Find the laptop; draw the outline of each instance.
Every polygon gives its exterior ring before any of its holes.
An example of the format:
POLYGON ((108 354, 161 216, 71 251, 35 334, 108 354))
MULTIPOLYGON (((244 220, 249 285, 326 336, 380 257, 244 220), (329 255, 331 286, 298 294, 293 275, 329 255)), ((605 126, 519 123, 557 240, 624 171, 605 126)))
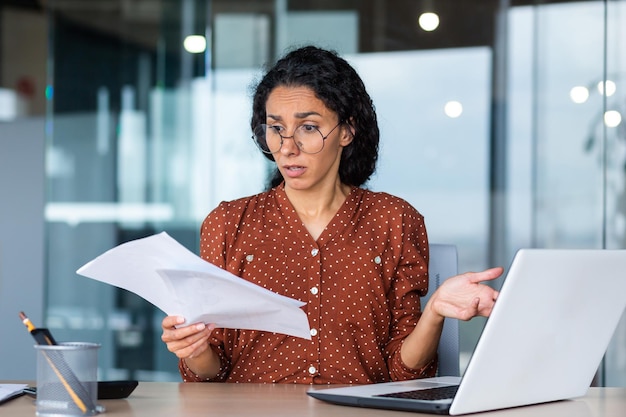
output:
POLYGON ((307 393, 312 397, 335 404, 438 414, 457 415, 550 402, 584 396, 590 385, 626 306, 626 250, 556 249, 521 249, 516 253, 502 286, 499 297, 486 324, 462 378, 441 376, 434 378, 334 388, 311 388, 307 393), (450 398, 418 399, 421 394, 451 390, 450 398))

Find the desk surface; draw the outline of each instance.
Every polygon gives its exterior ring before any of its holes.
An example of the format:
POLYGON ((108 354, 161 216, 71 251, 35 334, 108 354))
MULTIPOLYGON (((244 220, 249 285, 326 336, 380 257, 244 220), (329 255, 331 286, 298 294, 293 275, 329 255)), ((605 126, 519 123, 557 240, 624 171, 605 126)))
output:
MULTIPOLYGON (((127 417, 134 416, 166 417, 179 416, 189 417, 214 415, 233 416, 278 417, 282 416, 365 417, 381 416, 381 414, 398 417, 403 416, 416 416, 416 413, 377 410, 328 404, 307 396, 308 385, 196 383, 175 383, 141 382, 128 399, 120 400, 103 400, 98 402, 106 407, 106 412, 102 417, 111 416, 127 417)), ((579 399, 491 412, 482 414, 491 417, 623 417, 626 413, 626 388, 591 388, 586 396, 579 399)), ((35 415, 34 399, 23 396, 0 406, 0 416, 18 417, 35 415)))

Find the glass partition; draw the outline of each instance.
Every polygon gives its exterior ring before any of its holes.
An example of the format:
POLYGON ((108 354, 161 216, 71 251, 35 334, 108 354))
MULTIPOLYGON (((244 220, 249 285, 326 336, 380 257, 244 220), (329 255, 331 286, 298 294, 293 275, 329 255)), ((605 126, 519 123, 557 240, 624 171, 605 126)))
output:
MULTIPOLYGON (((508 119, 510 148, 508 174, 511 180, 509 219, 511 249, 526 246, 553 248, 624 248, 624 148, 626 136, 623 122, 625 97, 624 56, 620 52, 626 41, 625 33, 620 28, 626 21, 626 1, 590 1, 529 6, 513 8, 510 13, 509 67, 510 103, 508 119)), ((626 337, 626 319, 622 318, 595 383, 612 386, 626 385, 626 356, 624 348, 626 337)), ((574 309, 576 303, 585 300, 572 300, 574 309)))

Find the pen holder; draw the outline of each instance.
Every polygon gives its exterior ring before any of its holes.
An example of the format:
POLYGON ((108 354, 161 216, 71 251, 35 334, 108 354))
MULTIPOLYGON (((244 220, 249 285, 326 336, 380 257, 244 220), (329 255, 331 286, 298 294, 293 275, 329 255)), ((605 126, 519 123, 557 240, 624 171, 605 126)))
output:
POLYGON ((40 416, 91 416, 98 413, 97 398, 97 367, 98 363, 97 355, 100 345, 93 343, 62 343, 55 345, 34 345, 37 352, 37 379, 36 414, 40 416))

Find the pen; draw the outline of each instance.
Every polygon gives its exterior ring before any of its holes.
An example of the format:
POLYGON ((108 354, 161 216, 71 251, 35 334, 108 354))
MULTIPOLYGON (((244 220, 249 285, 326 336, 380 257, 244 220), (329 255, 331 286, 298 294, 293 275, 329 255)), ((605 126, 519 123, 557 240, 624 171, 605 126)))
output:
MULTIPOLYGON (((59 352, 49 352, 41 351, 50 366, 59 379, 70 396, 78 408, 85 414, 93 408, 85 406, 85 401, 91 403, 82 385, 64 360, 59 352), (78 395, 68 379, 72 382, 75 388, 80 390, 82 395, 78 395), (54 361, 51 356, 54 355, 54 361)), ((57 344, 47 328, 36 328, 23 311, 18 314, 23 323, 39 345, 55 345, 57 344)))

